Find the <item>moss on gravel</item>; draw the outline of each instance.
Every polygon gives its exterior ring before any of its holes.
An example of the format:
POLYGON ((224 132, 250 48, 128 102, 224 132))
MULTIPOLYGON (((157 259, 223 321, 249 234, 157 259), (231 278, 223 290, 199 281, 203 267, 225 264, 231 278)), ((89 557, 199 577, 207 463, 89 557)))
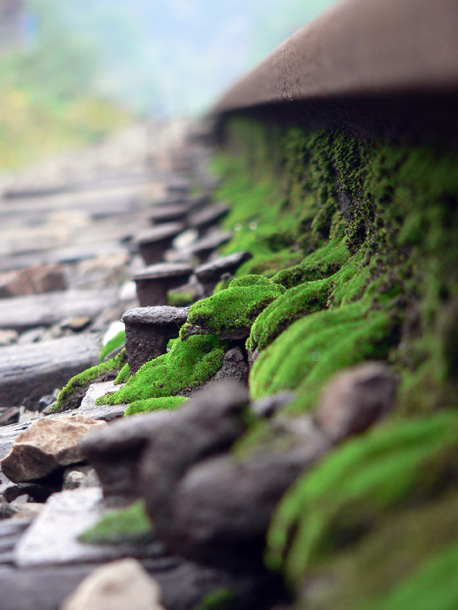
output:
POLYGON ((154 537, 154 529, 146 513, 143 501, 138 501, 128 507, 123 509, 111 510, 104 514, 96 524, 81 534, 79 538, 80 541, 87 544, 110 544, 114 545, 125 544, 146 544, 153 541, 154 537))
POLYGON ((78 407, 87 388, 92 383, 106 381, 115 377, 118 371, 125 365, 126 359, 126 352, 124 348, 119 354, 107 362, 103 362, 80 373, 69 380, 59 394, 52 412, 58 412, 67 410, 78 407))

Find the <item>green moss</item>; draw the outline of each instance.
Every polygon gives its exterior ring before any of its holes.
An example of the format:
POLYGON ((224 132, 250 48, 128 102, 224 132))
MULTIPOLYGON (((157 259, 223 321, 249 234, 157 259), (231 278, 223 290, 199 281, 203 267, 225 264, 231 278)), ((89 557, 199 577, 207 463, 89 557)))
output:
POLYGON ((206 299, 199 301, 190 308, 187 323, 182 330, 181 335, 183 339, 190 334, 203 334, 210 333, 225 338, 240 330, 249 329, 256 318, 270 303, 276 299, 286 290, 282 286, 276 285, 265 276, 249 275, 232 281, 227 288, 206 299))
POLYGON ((303 410, 314 406, 318 394, 324 384, 337 371, 367 359, 384 358, 395 336, 392 317, 384 311, 370 311, 367 305, 357 302, 334 310, 326 310, 310 314, 292 324, 260 354, 250 372, 250 394, 255 399, 281 391, 289 390, 297 392, 298 399, 286 407, 286 411, 303 410))
POLYGON ((117 335, 107 342, 102 348, 100 352, 99 357, 100 362, 103 362, 108 355, 115 350, 119 348, 125 344, 125 331, 120 331, 117 335))
POLYGON ((153 527, 146 513, 143 501, 138 501, 125 509, 111 510, 104 514, 101 518, 94 526, 82 533, 79 537, 80 541, 87 544, 110 544, 114 545, 125 544, 146 544, 152 542, 154 538, 154 532, 153 527))
POLYGON ((181 407, 187 400, 187 398, 180 396, 166 396, 168 397, 154 398, 136 401, 130 404, 125 411, 124 415, 127 416, 147 412, 166 409, 167 410, 171 410, 181 407))
POLYGON ((126 364, 122 367, 114 381, 114 384, 120 384, 124 383, 129 379, 130 375, 130 367, 128 363, 126 361, 126 364))
POLYGON ((282 502, 271 527, 269 535, 269 565, 278 567, 286 551, 286 571, 291 581, 298 582, 309 567, 326 561, 341 549, 354 545, 384 517, 392 510, 411 505, 425 503, 439 492, 447 489, 458 480, 458 419, 456 413, 446 413, 424 420, 388 423, 362 438, 351 441, 333 452, 321 463, 297 482, 289 491, 282 502), (292 543, 287 546, 292 527, 295 531, 292 543))
POLYGON ((119 354, 110 360, 90 368, 71 378, 61 391, 58 396, 53 412, 58 412, 78 407, 82 396, 89 384, 98 381, 103 381, 115 377, 116 373, 124 366, 126 359, 126 353, 124 348, 119 354))
POLYGON ((206 595, 201 601, 197 607, 196 605, 196 610, 230 610, 233 606, 236 599, 236 595, 231 591, 227 589, 219 589, 206 595))
POLYGON ((458 554, 458 544, 455 543, 432 557, 419 568, 412 576, 381 599, 365 606, 365 610, 397 610, 401 608, 415 608, 415 610, 429 610, 433 608, 437 610, 455 610, 458 606, 458 580, 457 576, 458 554))
POLYGON ((195 295, 190 291, 183 292, 169 291, 167 294, 167 303, 171 306, 184 307, 188 306, 195 301, 195 295))
POLYGON ((296 320, 308 314, 325 308, 330 288, 330 280, 324 279, 305 283, 290 289, 267 307, 257 318, 253 325, 247 346, 251 351, 264 349, 281 333, 296 320))
POLYGON ((110 404, 131 403, 136 401, 177 395, 198 386, 212 378, 221 366, 225 350, 226 344, 213 335, 197 336, 190 336, 186 341, 176 341, 169 352, 143 365, 136 374, 129 379, 124 387, 112 394, 97 399, 96 404, 110 404))

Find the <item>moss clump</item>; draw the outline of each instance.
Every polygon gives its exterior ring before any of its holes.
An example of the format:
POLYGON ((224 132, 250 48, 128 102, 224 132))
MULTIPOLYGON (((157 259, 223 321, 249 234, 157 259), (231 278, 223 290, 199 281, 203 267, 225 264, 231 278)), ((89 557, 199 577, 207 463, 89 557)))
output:
POLYGON ((208 298, 200 301, 193 305, 190 309, 187 322, 182 331, 183 338, 192 334, 213 334, 224 339, 240 332, 245 336, 256 318, 267 306, 285 292, 284 288, 275 284, 266 277, 257 275, 249 275, 242 278, 233 280, 227 288, 208 298))
POLYGON ((396 339, 396 321, 389 313, 382 311, 368 311, 368 306, 357 302, 334 310, 325 310, 311 314, 293 323, 259 355, 250 373, 250 392, 254 399, 285 390, 293 391, 298 395, 298 399, 286 407, 286 411, 307 409, 313 407, 324 383, 337 371, 367 359, 385 358, 390 346, 396 339))
POLYGON ((114 381, 114 384, 118 385, 124 383, 128 380, 131 375, 130 374, 130 367, 128 363, 126 362, 124 366, 122 367, 114 381))
POLYGON ((138 501, 126 508, 117 510, 112 510, 103 515, 99 521, 92 527, 81 534, 79 538, 80 541, 87 544, 110 544, 114 545, 125 544, 148 544, 154 540, 154 532, 153 527, 146 513, 143 501, 138 501))
POLYGON ((126 416, 158 410, 171 410, 181 407, 187 400, 187 398, 180 396, 166 396, 168 397, 154 398, 136 401, 130 404, 125 411, 124 414, 126 416))
POLYGON ((458 480, 458 419, 455 413, 443 413, 427 420, 392 422, 359 439, 350 442, 333 452, 321 463, 296 483, 285 496, 273 521, 269 535, 269 565, 279 567, 286 552, 285 568, 289 577, 294 583, 301 580, 309 567, 326 561, 340 550, 354 545, 377 524, 379 520, 395 509, 410 505, 426 503, 430 498, 450 488, 458 480), (291 546, 287 547, 291 528, 296 528, 291 546))
POLYGON ((330 288, 330 280, 324 279, 305 283, 290 289, 267 307, 258 317, 253 325, 247 346, 251 351, 264 349, 294 321, 314 312, 325 308, 330 288))
POLYGON ((97 399, 96 404, 110 404, 131 403, 141 400, 172 396, 185 392, 204 383, 213 377, 221 366, 225 350, 226 344, 213 335, 200 336, 196 335, 184 341, 179 340, 175 342, 169 352, 143 365, 135 375, 128 380, 125 386, 115 393, 97 399))
POLYGON ((195 301, 195 296, 193 292, 189 291, 183 292, 169 291, 167 294, 167 303, 171 306, 184 307, 188 306, 195 301))
POLYGON ((121 331, 107 342, 102 348, 99 355, 99 361, 103 362, 108 355, 115 350, 125 345, 125 331, 121 331))
POLYGON ((53 412, 58 412, 71 409, 78 407, 85 392, 90 383, 101 381, 106 381, 115 377, 117 373, 124 365, 126 361, 126 352, 124 348, 119 354, 110 360, 90 368, 71 378, 61 391, 58 396, 53 412))
POLYGON ((228 589, 219 589, 206 595, 201 601, 198 606, 196 606, 195 610, 229 610, 232 608, 237 597, 236 594, 228 589))

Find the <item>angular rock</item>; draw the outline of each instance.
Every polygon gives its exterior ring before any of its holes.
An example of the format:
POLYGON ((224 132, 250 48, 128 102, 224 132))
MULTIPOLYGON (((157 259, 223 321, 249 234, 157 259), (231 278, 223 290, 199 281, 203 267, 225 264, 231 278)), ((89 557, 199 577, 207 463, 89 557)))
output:
POLYGON ((226 243, 232 238, 232 232, 223 232, 217 231, 201 239, 191 246, 185 251, 183 251, 183 255, 189 257, 197 257, 202 264, 206 261, 213 252, 226 243))
POLYGON ((134 275, 133 279, 136 284, 137 295, 141 306, 158 306, 167 304, 167 292, 184 284, 188 281, 194 269, 189 265, 176 263, 159 263, 150 266, 134 275))
POLYGON ((137 415, 123 419, 86 436, 80 443, 80 451, 90 462, 98 475, 105 496, 121 496, 129 499, 133 499, 139 496, 139 474, 141 459, 148 445, 158 438, 165 426, 176 417, 176 413, 168 411, 158 411, 152 413, 137 415))
POLYGON ((3 426, 19 422, 20 413, 20 409, 17 407, 10 407, 0 411, 0 426, 3 426))
POLYGON ((258 417, 269 418, 276 414, 278 412, 295 398, 295 394, 291 392, 281 392, 276 394, 270 395, 260 399, 252 403, 251 407, 253 411, 258 417))
POLYGON ((9 479, 15 482, 29 481, 42 478, 63 467, 83 461, 83 457, 78 448, 79 442, 86 433, 105 424, 100 421, 96 421, 79 415, 72 418, 63 417, 59 419, 41 419, 17 437, 9 454, 1 460, 2 470, 9 479))
POLYGON ((85 394, 77 411, 78 414, 94 419, 107 421, 122 418, 127 405, 126 404, 112 405, 95 405, 96 400, 107 393, 117 391, 124 385, 122 384, 115 385, 112 380, 105 382, 94 383, 89 386, 85 394))
POLYGON ((159 603, 160 593, 159 586, 147 573, 138 561, 129 558, 115 561, 97 568, 79 584, 77 588, 67 600, 60 606, 60 610, 165 610, 159 603))
POLYGON ((142 307, 129 310, 122 317, 126 330, 126 345, 127 357, 131 373, 136 373, 144 363, 166 352, 166 347, 169 339, 177 337, 180 329, 187 319, 189 309, 185 308, 166 306, 158 306, 156 307, 142 307))
POLYGON ((337 442, 351 435, 362 433, 374 423, 389 413, 394 405, 397 381, 386 364, 379 362, 361 364, 351 368, 337 375, 329 384, 322 397, 315 415, 315 422, 321 429, 333 442, 337 442))
POLYGON ((65 290, 66 286, 66 280, 64 272, 58 266, 52 265, 48 266, 44 265, 36 265, 17 271, 13 271, 6 273, 0 275, 0 298, 5 298, 52 292, 65 290))
POLYGON ((12 406, 19 405, 34 406, 41 397, 66 384, 69 378, 97 363, 99 347, 96 337, 89 335, 78 337, 67 337, 45 342, 11 346, 0 348, 0 393, 3 402, 12 406))

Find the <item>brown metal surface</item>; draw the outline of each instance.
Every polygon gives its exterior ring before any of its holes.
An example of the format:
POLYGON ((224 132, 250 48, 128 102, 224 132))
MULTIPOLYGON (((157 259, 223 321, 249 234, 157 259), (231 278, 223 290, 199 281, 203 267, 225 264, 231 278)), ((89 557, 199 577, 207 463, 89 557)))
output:
POLYGON ((213 109, 213 115, 250 107, 282 102, 301 102, 307 100, 346 98, 383 95, 457 91, 458 85, 458 0, 344 0, 304 27, 282 44, 255 69, 226 92, 213 109))

